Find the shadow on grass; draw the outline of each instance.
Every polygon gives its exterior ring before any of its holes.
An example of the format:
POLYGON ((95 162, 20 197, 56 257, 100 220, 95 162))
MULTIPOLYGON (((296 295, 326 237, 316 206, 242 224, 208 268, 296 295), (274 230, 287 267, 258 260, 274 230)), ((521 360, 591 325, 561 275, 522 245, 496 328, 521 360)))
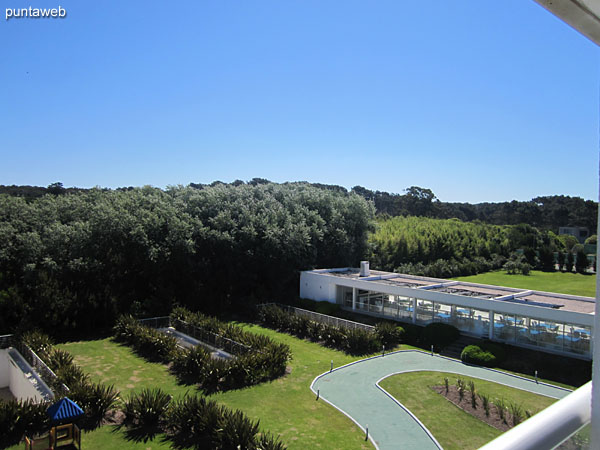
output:
POLYGON ((112 431, 114 433, 122 433, 127 441, 138 443, 146 443, 153 440, 158 436, 161 436, 161 440, 164 442, 168 440, 163 434, 158 426, 153 427, 147 426, 126 426, 122 424, 114 427, 112 431))

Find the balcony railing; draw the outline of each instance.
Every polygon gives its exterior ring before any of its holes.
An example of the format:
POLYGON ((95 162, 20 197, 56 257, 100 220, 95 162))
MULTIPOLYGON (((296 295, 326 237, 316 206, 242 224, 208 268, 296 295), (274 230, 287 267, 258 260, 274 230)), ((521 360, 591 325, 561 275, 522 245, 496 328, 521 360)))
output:
MULTIPOLYGON (((481 450, 528 450, 553 449, 571 437, 591 421, 591 403, 592 381, 588 383, 517 426, 503 434, 480 449, 481 450)), ((578 443, 577 448, 590 448, 584 443, 578 443)))

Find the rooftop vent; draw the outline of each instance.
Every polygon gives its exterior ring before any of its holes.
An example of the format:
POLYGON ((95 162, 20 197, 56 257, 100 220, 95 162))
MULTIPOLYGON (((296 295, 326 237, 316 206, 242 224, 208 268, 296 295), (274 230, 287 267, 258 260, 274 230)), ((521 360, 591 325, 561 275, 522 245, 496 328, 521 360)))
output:
POLYGON ((369 261, 361 261, 360 264, 360 277, 366 277, 370 276, 369 261))

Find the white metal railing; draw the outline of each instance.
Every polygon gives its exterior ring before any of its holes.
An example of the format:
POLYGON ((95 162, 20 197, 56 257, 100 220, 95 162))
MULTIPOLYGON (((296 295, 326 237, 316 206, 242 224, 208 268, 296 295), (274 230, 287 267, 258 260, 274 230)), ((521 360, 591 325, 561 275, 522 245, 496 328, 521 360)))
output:
POLYGON ((566 440, 591 421, 591 403, 592 383, 591 381, 567 396, 485 445, 479 450, 529 450, 552 449, 559 445, 566 440))
POLYGON ((139 319, 138 322, 145 326, 157 329, 171 326, 177 330, 194 338, 204 343, 234 355, 240 356, 253 351, 252 347, 241 343, 216 333, 211 332, 193 324, 177 319, 173 319, 169 316, 162 316, 153 318, 139 319))

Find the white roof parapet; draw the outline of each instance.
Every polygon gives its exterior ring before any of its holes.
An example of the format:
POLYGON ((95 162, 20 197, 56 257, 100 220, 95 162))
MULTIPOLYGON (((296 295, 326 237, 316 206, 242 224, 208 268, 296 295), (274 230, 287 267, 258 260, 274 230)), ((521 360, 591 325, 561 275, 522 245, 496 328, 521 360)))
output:
POLYGON ((535 292, 534 291, 528 290, 526 291, 525 291, 513 294, 501 296, 499 297, 495 297, 494 300, 498 300, 502 301, 507 300, 511 300, 517 298, 526 296, 531 295, 535 292))
POLYGON ((402 275, 399 274, 392 274, 388 275, 377 275, 366 277, 361 277, 360 279, 364 281, 370 281, 385 280, 389 279, 398 278, 402 275))
POLYGON ((416 289, 428 290, 452 286, 456 285, 461 283, 457 281, 449 281, 451 282, 439 283, 440 284, 427 285, 416 287, 416 289))

